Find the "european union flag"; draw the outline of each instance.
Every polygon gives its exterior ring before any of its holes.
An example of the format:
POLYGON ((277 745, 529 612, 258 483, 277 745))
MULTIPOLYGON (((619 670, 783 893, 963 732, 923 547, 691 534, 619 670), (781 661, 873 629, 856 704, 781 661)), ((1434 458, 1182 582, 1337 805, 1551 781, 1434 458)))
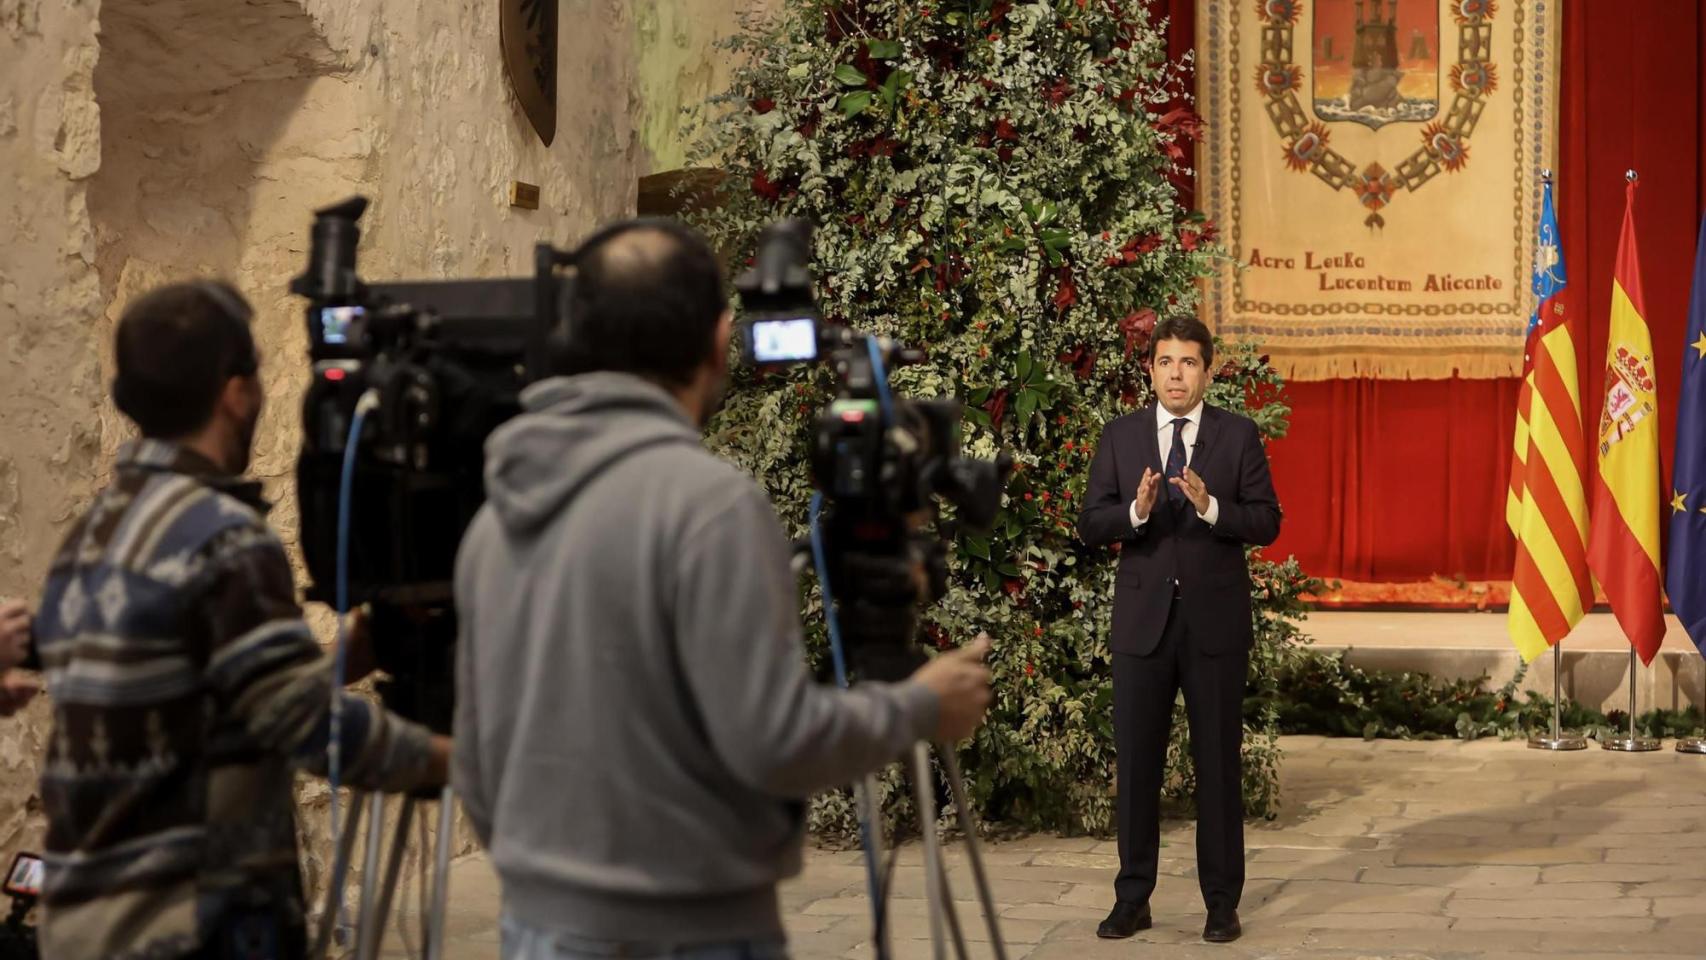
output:
POLYGON ((1674 458, 1674 472, 1669 529, 1669 545, 1666 587, 1673 610, 1698 648, 1706 655, 1706 220, 1702 221, 1687 329, 1674 458))

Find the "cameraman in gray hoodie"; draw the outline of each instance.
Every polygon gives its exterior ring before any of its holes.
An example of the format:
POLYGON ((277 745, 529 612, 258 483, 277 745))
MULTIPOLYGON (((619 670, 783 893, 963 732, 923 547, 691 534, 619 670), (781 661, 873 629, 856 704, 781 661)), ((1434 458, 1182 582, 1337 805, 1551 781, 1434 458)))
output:
POLYGON ((608 228, 583 245, 553 360, 561 375, 540 381, 523 393, 525 411, 493 434, 487 445, 486 504, 470 526, 458 558, 455 595, 460 618, 453 783, 502 881, 505 960, 593 957, 765 960, 786 955, 776 886, 801 867, 804 802, 811 793, 852 782, 897 758, 918 739, 952 742, 972 734, 990 701, 986 638, 930 661, 905 682, 837 689, 814 684, 805 663, 788 542, 768 500, 753 479, 702 449, 700 429, 719 403, 727 373, 732 322, 717 261, 698 234, 669 221, 633 221, 608 228))

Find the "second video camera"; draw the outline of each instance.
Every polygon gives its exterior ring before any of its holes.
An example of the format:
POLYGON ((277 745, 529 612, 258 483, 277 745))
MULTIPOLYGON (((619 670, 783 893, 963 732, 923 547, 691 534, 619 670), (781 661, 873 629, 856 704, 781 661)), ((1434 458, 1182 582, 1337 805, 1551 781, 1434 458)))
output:
POLYGON ((924 360, 923 354, 890 341, 824 323, 813 296, 808 268, 812 227, 803 220, 786 220, 770 226, 760 235, 754 266, 735 280, 746 314, 741 330, 742 362, 762 368, 825 361, 836 375, 836 396, 816 418, 811 445, 812 481, 830 506, 820 532, 840 624, 855 665, 874 680, 904 677, 922 658, 915 644, 918 605, 940 599, 947 590, 946 532, 937 524, 941 500, 954 505, 959 523, 973 530, 988 528, 997 514, 1012 461, 1004 452, 993 462, 961 457, 961 403, 951 398, 920 400, 893 397, 887 371, 924 360))

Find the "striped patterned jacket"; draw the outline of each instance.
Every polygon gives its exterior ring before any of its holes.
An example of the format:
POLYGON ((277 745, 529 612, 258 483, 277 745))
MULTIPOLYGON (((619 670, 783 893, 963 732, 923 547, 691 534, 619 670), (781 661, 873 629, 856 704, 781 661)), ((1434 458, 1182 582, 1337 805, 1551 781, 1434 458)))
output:
MULTIPOLYGON (((122 450, 112 481, 70 531, 52 564, 36 621, 36 637, 55 720, 41 786, 47 820, 41 950, 52 958, 167 958, 194 955, 238 923, 299 956, 305 918, 292 802, 295 770, 324 774, 333 688, 331 666, 302 619, 284 549, 265 523, 258 485, 225 476, 200 455, 173 445, 144 439, 122 450)), ((393 791, 418 786, 427 774, 429 737, 425 730, 341 690, 342 777, 352 785, 393 791)))

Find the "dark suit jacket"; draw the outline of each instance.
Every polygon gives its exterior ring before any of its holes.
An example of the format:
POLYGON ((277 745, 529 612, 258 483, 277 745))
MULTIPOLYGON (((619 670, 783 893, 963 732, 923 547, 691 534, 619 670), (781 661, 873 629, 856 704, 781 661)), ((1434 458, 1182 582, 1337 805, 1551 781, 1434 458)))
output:
POLYGON ((1110 645, 1113 652, 1143 656, 1154 650, 1166 625, 1176 577, 1179 583, 1180 606, 1194 649, 1211 654, 1247 651, 1253 640, 1252 611, 1245 545, 1270 545, 1278 536, 1282 516, 1258 430, 1253 420, 1205 404, 1190 463, 1220 507, 1216 525, 1210 527, 1188 502, 1175 509, 1168 501, 1165 478, 1148 521, 1136 531, 1130 523, 1130 507, 1146 467, 1161 474, 1165 466, 1153 403, 1137 412, 1119 417, 1105 427, 1094 457, 1078 529, 1081 539, 1091 547, 1121 542, 1110 645))

